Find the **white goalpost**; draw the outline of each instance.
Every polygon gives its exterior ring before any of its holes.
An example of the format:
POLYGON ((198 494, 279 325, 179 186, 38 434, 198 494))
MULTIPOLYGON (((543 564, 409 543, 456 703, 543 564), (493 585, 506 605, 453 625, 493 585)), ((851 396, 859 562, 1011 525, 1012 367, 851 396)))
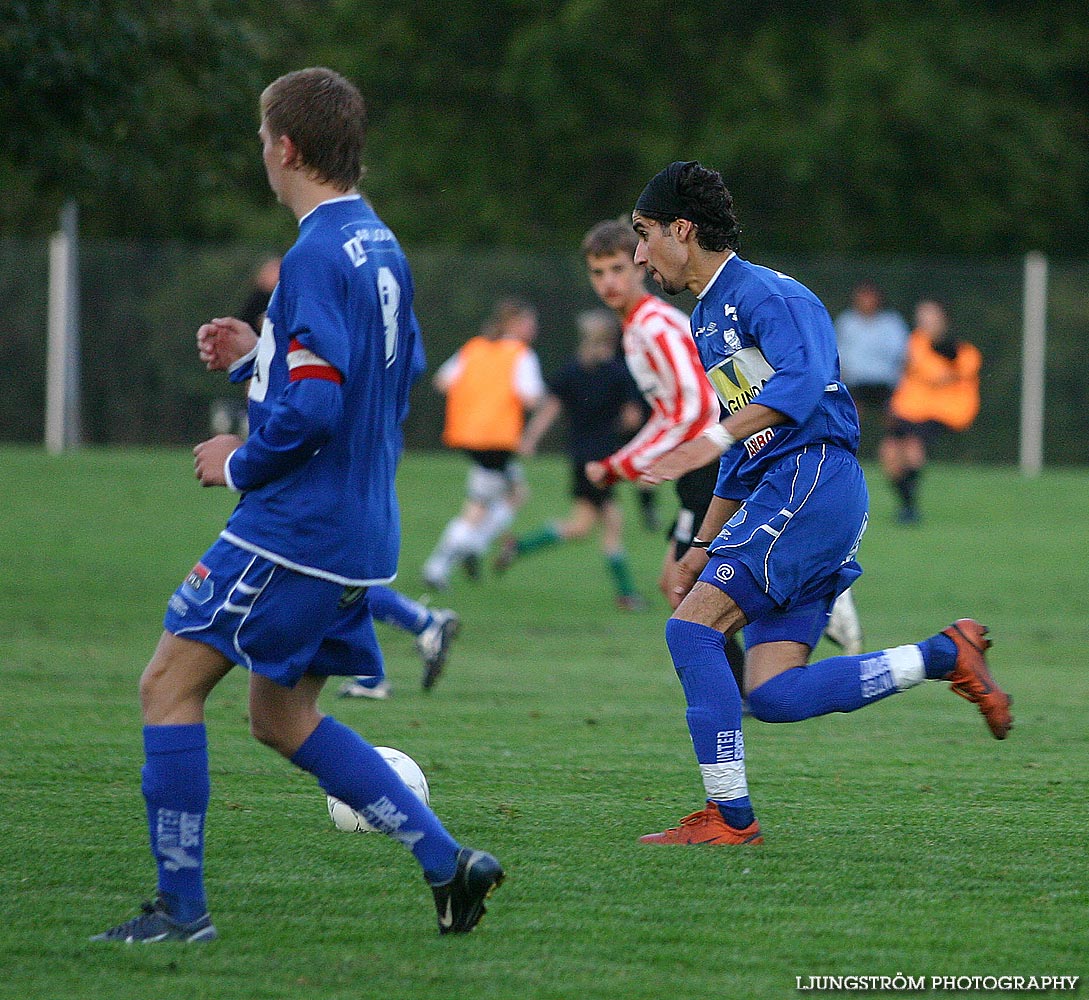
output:
POLYGON ((1024 268, 1022 359, 1022 388, 1020 422, 1020 470, 1024 476, 1038 476, 1043 466, 1046 343, 1046 320, 1048 269, 1047 260, 1042 254, 1033 252, 1026 255, 1024 268))
POLYGON ((61 209, 59 230, 51 238, 49 252, 49 277, 45 427, 45 446, 50 453, 58 453, 81 443, 80 394, 80 319, 78 241, 78 210, 75 202, 70 201, 61 209))

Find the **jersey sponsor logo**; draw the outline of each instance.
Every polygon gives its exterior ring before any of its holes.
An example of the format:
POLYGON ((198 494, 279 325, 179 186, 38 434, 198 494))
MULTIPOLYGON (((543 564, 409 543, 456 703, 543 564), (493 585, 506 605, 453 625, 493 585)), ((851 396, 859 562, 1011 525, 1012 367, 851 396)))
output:
MULTIPOLYGON (((196 605, 203 605, 214 597, 214 582, 210 577, 210 570, 202 563, 198 562, 184 581, 182 588, 184 597, 196 605)), ((185 610, 189 610, 187 604, 185 610)))
POLYGON ((357 235, 345 242, 342 246, 354 267, 362 266, 367 260, 367 251, 362 239, 357 235))
POLYGON ((774 428, 767 428, 751 436, 744 441, 745 450, 749 457, 752 458, 769 443, 771 442, 775 434, 774 428))
MULTIPOLYGON (((723 331, 724 344, 730 353, 735 353, 742 350, 742 346, 740 338, 734 325, 723 331)), ((737 308, 729 304, 724 304, 724 313, 727 323, 736 324, 738 319, 737 308)))
POLYGON ((729 413, 735 413, 749 403, 755 400, 775 371, 757 347, 738 349, 709 370, 707 374, 721 402, 729 413))

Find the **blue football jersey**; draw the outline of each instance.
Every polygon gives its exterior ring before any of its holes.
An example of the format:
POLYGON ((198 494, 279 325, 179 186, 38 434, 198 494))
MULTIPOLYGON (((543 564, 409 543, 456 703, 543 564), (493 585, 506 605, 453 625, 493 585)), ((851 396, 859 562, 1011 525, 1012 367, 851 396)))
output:
POLYGON ((787 415, 789 422, 758 433, 734 446, 723 456, 716 494, 729 499, 744 499, 769 468, 785 455, 811 444, 828 443, 855 453, 860 442, 857 410, 840 378, 834 327, 827 310, 814 293, 793 278, 734 256, 728 259, 702 295, 691 317, 691 328, 700 358, 726 412, 734 413, 753 400, 787 415))
POLYGON ((299 571, 349 585, 387 582, 395 576, 401 538, 395 477, 401 445, 401 424, 407 412, 409 388, 424 364, 419 329, 413 310, 413 283, 408 263, 394 235, 359 195, 325 201, 300 221, 299 238, 284 257, 253 362, 249 392, 250 439, 230 458, 228 473, 243 495, 222 534, 227 540, 299 571), (306 448, 307 432, 315 426, 324 426, 318 445, 306 448))

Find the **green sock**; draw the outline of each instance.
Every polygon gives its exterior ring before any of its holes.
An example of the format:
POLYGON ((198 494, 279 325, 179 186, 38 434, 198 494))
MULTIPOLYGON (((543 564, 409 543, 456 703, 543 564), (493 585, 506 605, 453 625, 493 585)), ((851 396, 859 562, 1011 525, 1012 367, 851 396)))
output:
POLYGON ((562 539, 556 524, 547 524, 532 532, 517 539, 517 550, 520 556, 557 543, 562 539))
POLYGON ((636 591, 627 561, 625 553, 621 551, 614 553, 607 554, 605 558, 610 572, 613 577, 619 594, 624 597, 636 595, 636 591))

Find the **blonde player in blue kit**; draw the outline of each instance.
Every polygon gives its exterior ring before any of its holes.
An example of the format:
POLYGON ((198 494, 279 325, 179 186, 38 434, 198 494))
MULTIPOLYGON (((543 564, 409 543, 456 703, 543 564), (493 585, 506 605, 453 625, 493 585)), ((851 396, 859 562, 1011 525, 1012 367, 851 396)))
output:
POLYGON ((649 844, 759 844, 764 840, 748 795, 739 693, 725 657, 723 637, 744 629, 749 708, 755 718, 770 722, 798 721, 827 713, 852 711, 929 679, 950 681, 954 691, 978 706, 995 738, 1005 739, 1012 724, 1009 696, 999 689, 985 663, 986 627, 965 618, 920 643, 808 663, 835 599, 862 571, 855 558, 866 524, 869 498, 856 454, 859 432, 856 408, 840 378, 833 323, 820 300, 796 280, 738 257, 739 229, 731 197, 719 174, 694 162, 675 162, 655 176, 640 195, 631 219, 639 241, 634 257, 669 295, 691 290, 699 300, 690 321, 698 353, 727 415, 702 435, 659 458, 643 477, 650 483, 670 480, 721 456, 714 498, 695 539, 677 568, 688 592, 666 626, 667 644, 686 697, 688 725, 706 791, 706 807, 684 818, 677 827, 640 838, 649 844))
POLYGON ((142 778, 151 849, 158 868, 158 893, 141 914, 92 938, 118 942, 207 941, 218 936, 208 913, 204 887, 204 823, 211 793, 203 703, 236 663, 250 670, 249 707, 253 736, 316 777, 321 786, 413 852, 432 891, 441 933, 471 931, 483 914, 485 899, 504 877, 492 855, 460 846, 367 741, 316 707, 328 674, 357 674, 378 653, 364 590, 394 579, 401 533, 394 483, 408 394, 420 357, 411 272, 395 237, 357 192, 365 130, 364 102, 354 86, 331 70, 316 68, 286 74, 267 87, 260 99, 262 155, 271 189, 299 221, 299 238, 285 256, 256 349, 236 361, 236 344, 253 330, 236 319, 214 320, 197 332, 209 368, 233 367, 232 378, 249 378, 249 438, 219 435, 194 448, 196 476, 203 486, 228 486, 242 495, 223 532, 170 599, 161 640, 140 681, 145 757, 142 778))

